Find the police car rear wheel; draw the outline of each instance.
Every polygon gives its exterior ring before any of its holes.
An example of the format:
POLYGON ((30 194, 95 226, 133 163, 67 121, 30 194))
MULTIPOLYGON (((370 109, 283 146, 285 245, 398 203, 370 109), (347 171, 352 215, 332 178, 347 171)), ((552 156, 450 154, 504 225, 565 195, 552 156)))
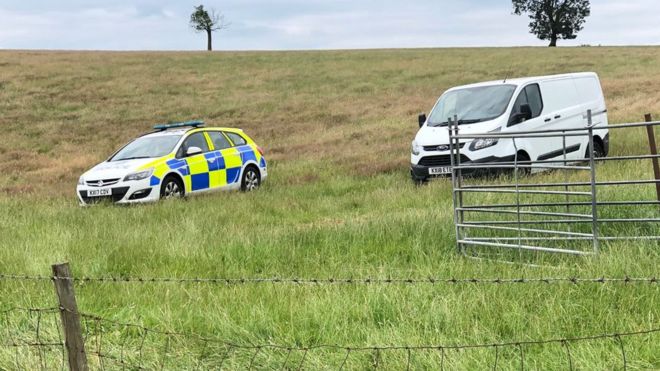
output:
POLYGON ((166 178, 161 187, 161 199, 165 199, 178 198, 182 197, 184 194, 183 187, 180 181, 173 177, 166 178))
POLYGON ((253 167, 247 167, 244 172, 242 181, 241 190, 246 191, 252 191, 260 187, 260 176, 257 170, 253 167))

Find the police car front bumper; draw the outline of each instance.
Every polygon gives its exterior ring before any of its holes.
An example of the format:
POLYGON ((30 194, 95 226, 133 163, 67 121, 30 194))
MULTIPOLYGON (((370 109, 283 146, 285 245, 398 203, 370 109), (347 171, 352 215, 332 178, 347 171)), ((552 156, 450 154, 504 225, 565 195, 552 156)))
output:
POLYGON ((77 195, 81 204, 85 205, 94 204, 102 202, 109 202, 121 204, 138 203, 152 202, 157 201, 160 197, 160 184, 156 185, 151 185, 151 180, 149 178, 137 181, 120 181, 114 184, 107 186, 91 186, 87 184, 77 186, 77 195))

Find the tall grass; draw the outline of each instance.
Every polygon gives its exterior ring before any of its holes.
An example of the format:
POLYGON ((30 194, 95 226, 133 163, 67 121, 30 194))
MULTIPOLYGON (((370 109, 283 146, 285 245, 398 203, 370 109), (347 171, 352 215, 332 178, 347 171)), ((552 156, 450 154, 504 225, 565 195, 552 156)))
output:
MULTIPOLYGON (((644 112, 660 113, 654 82, 660 81, 659 48, 575 48, 554 50, 523 48, 274 53, 71 53, 0 52, 0 120, 4 138, 0 146, 0 272, 46 275, 52 262, 70 261, 76 276, 204 277, 375 277, 432 277, 655 276, 660 258, 656 242, 621 242, 605 244, 601 256, 585 258, 530 255, 541 267, 464 259, 456 252, 450 183, 442 180, 417 188, 407 175, 408 150, 418 112, 428 108, 444 89, 462 83, 500 78, 512 70, 519 76, 594 69, 602 78, 612 122, 639 121, 644 112), (157 121, 202 118, 214 125, 243 127, 267 151, 271 177, 261 190, 251 194, 223 193, 136 207, 78 207, 73 191, 78 174, 157 121)), ((170 331, 189 332, 242 344, 273 343, 303 347, 329 343, 348 346, 385 345, 471 344, 566 337, 652 328, 659 326, 660 290, 657 285, 592 284, 446 285, 341 285, 335 286, 96 283, 79 283, 76 288, 81 311, 170 331)), ((50 307, 56 303, 50 282, 0 281, 0 307, 50 307)), ((570 344, 571 361, 579 369, 620 369, 621 351, 618 342, 605 340, 570 344)), ((658 335, 624 339, 630 369, 660 368, 658 335)), ((568 368, 566 350, 559 345, 525 347, 525 365, 530 369, 568 368)), ((492 367, 495 355, 492 349, 446 353, 445 369, 482 369, 492 367)), ((600 180, 650 178, 650 163, 637 160, 626 165, 607 163, 597 165, 600 180)), ((189 369, 198 364, 203 343, 178 342, 165 360, 165 369, 189 369)), ((647 145, 642 130, 612 133, 612 154, 642 153, 647 145)), ((600 199, 654 199, 653 186, 602 188, 600 199)), ((315 350, 305 357, 305 369, 337 369, 345 353, 315 350)), ((118 352, 123 343, 135 345, 140 335, 104 329, 105 348, 118 352)), ((603 227, 612 235, 658 234, 654 226, 613 224, 603 227)), ((287 353, 263 351, 254 358, 256 369, 280 368, 287 353)), ((31 335, 30 321, 17 317, 0 323, 0 334, 31 335)), ((602 216, 624 217, 656 216, 657 209, 628 207, 602 210, 602 216)), ((415 352, 411 361, 415 369, 438 369, 441 356, 436 352, 415 352)), ((405 369, 408 355, 403 351, 383 352, 379 364, 384 369, 405 369)), ((503 369, 520 368, 518 349, 500 349, 499 366, 503 369)), ((246 369, 253 353, 235 351, 224 365, 230 369, 246 369)), ((348 370, 373 367, 374 354, 355 354, 346 363, 348 370)), ((0 369, 20 369, 12 349, 0 347, 0 369)), ((536 173, 524 182, 564 181, 563 172, 536 173)), ((154 368, 164 345, 162 339, 150 339, 147 345, 154 368)), ((18 361, 28 368, 38 362, 37 353, 22 349, 18 361)), ((209 369, 224 349, 210 347, 215 357, 198 365, 209 369)), ((303 357, 296 352, 289 364, 296 365, 303 357)))

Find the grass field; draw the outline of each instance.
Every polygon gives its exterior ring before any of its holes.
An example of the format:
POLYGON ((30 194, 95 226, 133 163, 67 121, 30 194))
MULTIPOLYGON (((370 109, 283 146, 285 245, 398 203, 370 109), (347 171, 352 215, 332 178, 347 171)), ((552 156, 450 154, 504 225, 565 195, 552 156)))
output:
MULTIPOLYGON (((76 276, 199 277, 402 278, 453 277, 457 278, 658 276, 660 248, 656 242, 610 244, 595 258, 532 257, 541 267, 464 259, 456 252, 450 182, 441 180, 419 188, 408 180, 409 145, 416 131, 416 113, 427 111, 446 88, 461 84, 498 78, 593 70, 601 76, 612 123, 641 121, 645 112, 660 117, 660 48, 527 48, 245 53, 101 53, 0 51, 0 230, 0 274, 49 275, 51 264, 69 260, 76 276), (270 179, 258 193, 224 193, 137 207, 78 207, 74 191, 78 176, 122 144, 161 121, 202 119, 213 125, 241 127, 263 147, 270 162, 270 179)), ((194 333, 239 344, 280 344, 297 348, 334 343, 342 346, 439 345, 494 343, 569 337, 651 329, 660 326, 660 287, 656 284, 495 284, 338 285, 304 286, 277 284, 226 285, 153 283, 79 283, 76 288, 80 310, 122 322, 137 323, 162 330, 194 333)), ((562 344, 524 347, 524 368, 541 370, 560 369, 607 370, 623 368, 621 346, 615 339, 570 343, 570 358, 562 344)), ((216 368, 225 348, 175 341, 166 353, 163 338, 148 338, 144 367, 169 369, 216 368)), ((51 281, 0 280, 0 307, 53 307, 56 303, 51 281)), ((628 369, 660 369, 660 334, 623 338, 628 369)), ((223 365, 228 369, 281 369, 287 352, 266 350, 260 352, 232 350, 223 365)), ((352 354, 345 369, 406 369, 407 351, 352 354)), ((468 370, 493 368, 495 349, 448 351, 444 369, 468 370)), ((304 369, 337 369, 346 351, 317 350, 292 354, 285 367, 294 370, 304 357, 304 369)), ((0 369, 37 368, 40 356, 35 349, 0 347, 0 369)), ((114 354, 139 348, 140 334, 104 327, 104 351, 114 354)), ((651 176, 650 163, 638 161, 627 165, 601 164, 597 172, 609 180, 651 176)), ((642 153, 648 147, 642 130, 612 134, 612 154, 642 153)), ((34 337, 34 317, 0 317, 0 339, 34 337)), ((642 186, 606 190, 601 196, 613 199, 654 199, 654 188, 642 186)), ((419 351, 410 360, 412 369, 439 369, 439 351, 419 351)), ((499 369, 521 369, 520 350, 512 346, 497 353, 499 369)), ((612 226, 611 233, 650 234, 659 228, 612 226)), ((618 216, 657 216, 657 211, 626 208, 618 216)), ((564 179, 561 173, 532 175, 534 182, 564 179)), ((101 367, 97 358, 89 357, 94 368, 101 367)))

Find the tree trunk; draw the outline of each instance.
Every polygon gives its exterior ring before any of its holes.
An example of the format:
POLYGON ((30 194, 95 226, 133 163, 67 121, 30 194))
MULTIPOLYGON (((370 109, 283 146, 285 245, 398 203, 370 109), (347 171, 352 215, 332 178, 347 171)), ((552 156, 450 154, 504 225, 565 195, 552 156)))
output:
POLYGON ((549 47, 556 47, 557 45, 557 37, 556 35, 552 35, 551 37, 551 41, 549 45, 549 47))
POLYGON ((207 29, 207 49, 208 51, 212 51, 212 31, 209 29, 207 29))

